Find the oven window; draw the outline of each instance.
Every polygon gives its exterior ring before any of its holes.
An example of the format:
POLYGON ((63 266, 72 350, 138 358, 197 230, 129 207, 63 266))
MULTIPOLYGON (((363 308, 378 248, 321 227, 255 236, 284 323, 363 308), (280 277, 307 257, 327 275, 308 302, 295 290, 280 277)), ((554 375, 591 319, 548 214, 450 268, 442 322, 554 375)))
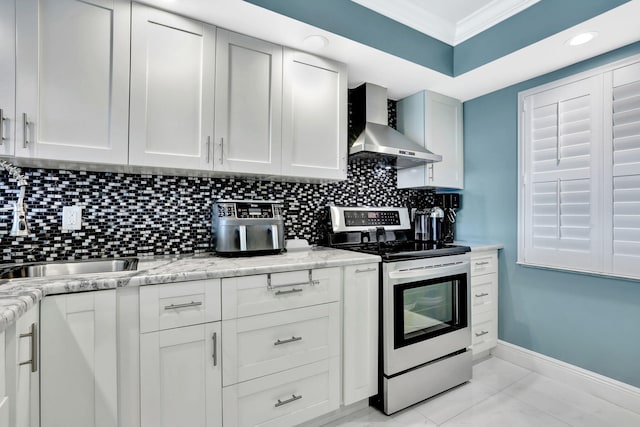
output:
POLYGON ((398 285, 394 285, 394 348, 402 347, 456 330, 467 327, 467 321, 466 274, 458 275, 398 285))

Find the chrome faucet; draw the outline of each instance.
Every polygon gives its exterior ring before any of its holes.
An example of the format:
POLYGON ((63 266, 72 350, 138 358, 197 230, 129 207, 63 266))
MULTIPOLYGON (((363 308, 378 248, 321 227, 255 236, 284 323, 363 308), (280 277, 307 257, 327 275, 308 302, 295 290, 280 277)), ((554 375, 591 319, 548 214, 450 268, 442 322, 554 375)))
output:
POLYGON ((16 180, 20 189, 20 193, 17 202, 13 201, 13 207, 0 209, 1 210, 13 210, 13 222, 10 234, 12 236, 25 236, 29 234, 29 228, 26 219, 26 213, 24 205, 24 200, 27 183, 27 179, 21 172, 19 168, 4 160, 0 160, 0 168, 8 172, 8 174, 16 180))

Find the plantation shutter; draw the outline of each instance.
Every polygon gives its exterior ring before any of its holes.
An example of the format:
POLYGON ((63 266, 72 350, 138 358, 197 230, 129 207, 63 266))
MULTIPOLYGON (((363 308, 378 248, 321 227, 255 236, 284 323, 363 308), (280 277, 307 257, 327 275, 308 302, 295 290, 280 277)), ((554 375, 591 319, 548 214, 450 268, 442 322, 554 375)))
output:
POLYGON ((602 76, 596 76, 528 96, 524 100, 524 179, 524 197, 523 201, 524 219, 524 262, 533 264, 596 271, 602 269, 601 208, 601 160, 599 147, 602 133, 602 76))
POLYGON ((611 108, 612 118, 610 154, 611 171, 606 178, 605 191, 607 198, 607 206, 611 211, 610 228, 606 231, 610 238, 606 239, 605 254, 608 272, 624 275, 640 276, 640 64, 636 63, 613 71, 612 76, 611 108))

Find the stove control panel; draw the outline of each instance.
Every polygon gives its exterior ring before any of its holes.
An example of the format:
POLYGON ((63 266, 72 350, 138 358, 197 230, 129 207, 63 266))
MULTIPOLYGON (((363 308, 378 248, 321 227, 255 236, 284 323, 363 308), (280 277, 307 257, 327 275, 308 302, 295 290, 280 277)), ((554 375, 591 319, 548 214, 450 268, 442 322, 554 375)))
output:
POLYGON ((369 231, 376 228, 381 227, 388 231, 401 230, 407 230, 411 229, 411 225, 409 217, 408 209, 403 207, 347 207, 329 206, 328 208, 330 213, 331 227, 333 233, 355 231, 369 231))
POLYGON ((400 215, 398 211, 360 211, 344 210, 344 217, 346 227, 359 226, 379 227, 384 226, 396 226, 400 225, 400 215))

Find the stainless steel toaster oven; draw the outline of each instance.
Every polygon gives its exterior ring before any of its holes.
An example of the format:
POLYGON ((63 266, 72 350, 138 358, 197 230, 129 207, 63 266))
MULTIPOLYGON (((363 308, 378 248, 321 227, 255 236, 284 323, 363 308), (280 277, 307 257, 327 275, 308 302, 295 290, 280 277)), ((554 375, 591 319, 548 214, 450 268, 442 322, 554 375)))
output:
POLYGON ((283 206, 282 202, 274 201, 239 200, 219 200, 214 203, 212 213, 212 228, 213 248, 217 254, 231 256, 272 254, 280 253, 284 248, 284 229, 283 206))

